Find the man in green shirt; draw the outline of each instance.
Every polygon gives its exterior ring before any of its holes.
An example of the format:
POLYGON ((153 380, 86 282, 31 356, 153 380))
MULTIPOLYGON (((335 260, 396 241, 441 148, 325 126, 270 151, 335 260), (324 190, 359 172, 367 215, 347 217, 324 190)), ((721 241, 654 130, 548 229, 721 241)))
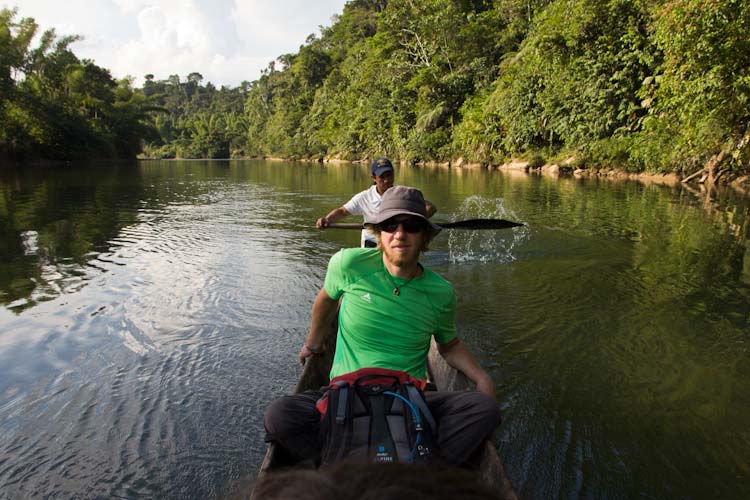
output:
MULTIPOLYGON (((339 307, 337 342, 330 378, 365 368, 383 368, 403 371, 424 380, 426 360, 431 340, 434 335, 440 353, 449 365, 465 373, 476 385, 477 392, 425 392, 427 403, 438 424, 438 444, 446 462, 462 466, 500 423, 500 414, 495 399, 493 382, 456 334, 455 319, 455 294, 451 284, 419 263, 420 256, 441 228, 426 218, 424 198, 419 190, 404 186, 395 186, 384 193, 379 213, 366 221, 377 235, 377 249, 358 248, 341 250, 331 258, 323 287, 314 301, 310 331, 299 355, 301 363, 321 351, 326 335, 339 307)), ((300 459, 314 457, 320 446, 317 440, 317 426, 320 419, 314 404, 322 394, 316 390, 284 397, 272 403, 266 413, 267 440, 277 442, 300 459)))

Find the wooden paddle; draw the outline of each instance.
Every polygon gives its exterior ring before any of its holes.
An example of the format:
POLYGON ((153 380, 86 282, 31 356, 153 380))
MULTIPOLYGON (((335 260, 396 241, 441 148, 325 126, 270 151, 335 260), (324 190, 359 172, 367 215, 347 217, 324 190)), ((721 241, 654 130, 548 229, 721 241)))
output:
MULTIPOLYGON (((470 219, 466 220, 453 222, 433 222, 444 229, 468 229, 472 230, 495 229, 502 229, 523 226, 525 224, 501 219, 470 219)), ((327 226, 327 228, 340 229, 363 229, 363 224, 333 223, 327 226)))

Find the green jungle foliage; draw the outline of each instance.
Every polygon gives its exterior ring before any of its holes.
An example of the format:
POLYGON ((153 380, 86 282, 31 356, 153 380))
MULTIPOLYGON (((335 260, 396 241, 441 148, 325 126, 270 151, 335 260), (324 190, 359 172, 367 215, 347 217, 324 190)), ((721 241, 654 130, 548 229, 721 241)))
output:
POLYGON ((155 81, 151 74, 145 76, 145 82, 141 90, 144 97, 153 105, 157 106, 157 111, 152 114, 153 124, 159 133, 159 139, 147 145, 144 149, 145 156, 157 158, 228 158, 232 156, 242 156, 248 130, 244 107, 247 96, 247 82, 235 89, 224 87, 217 90, 210 82, 205 85, 201 85, 203 78, 200 73, 194 72, 188 75, 186 82, 181 82, 178 75, 171 75, 167 80, 155 81))
POLYGON ((115 81, 107 70, 87 60, 79 60, 68 48, 78 37, 57 37, 53 29, 41 33, 34 19, 26 18, 16 21, 16 10, 2 9, 0 13, 0 134, 0 156, 32 159, 39 158, 63 160, 78 158, 121 158, 134 157, 140 152, 143 139, 154 140, 159 137, 150 123, 150 106, 142 93, 134 90, 129 79, 115 81), (38 46, 32 46, 36 38, 38 46))
POLYGON ((231 89, 203 83, 200 73, 158 81, 148 74, 143 88, 132 90, 126 81, 107 86, 107 71, 77 59, 66 48, 74 39, 43 38, 39 49, 30 49, 27 33, 34 20, 13 21, 13 12, 4 11, 0 39, 0 110, 4 122, 2 144, 6 152, 34 151, 47 156, 60 153, 61 144, 75 151, 106 150, 120 155, 137 136, 149 140, 142 154, 152 157, 227 157, 268 156, 354 159, 384 155, 407 161, 469 161, 495 165, 519 156, 535 163, 574 157, 576 166, 611 166, 640 171, 692 173, 720 156, 723 168, 747 170, 750 159, 750 6, 739 0, 350 0, 331 26, 308 38, 297 53, 280 55, 256 80, 231 89), (124 105, 117 99, 127 99, 133 129, 112 126, 112 118, 124 105), (75 80, 86 70, 100 77, 75 80), (147 109, 148 120, 135 111, 147 109), (131 129, 127 139, 118 136, 131 129))

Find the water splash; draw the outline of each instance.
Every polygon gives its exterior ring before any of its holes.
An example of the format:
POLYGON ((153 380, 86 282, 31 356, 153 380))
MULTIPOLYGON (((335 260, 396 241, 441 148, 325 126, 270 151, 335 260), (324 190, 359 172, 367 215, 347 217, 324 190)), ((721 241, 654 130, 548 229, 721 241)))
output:
MULTIPOLYGON (((451 263, 466 262, 511 262, 517 259, 513 250, 528 237, 529 231, 527 226, 510 229, 496 230, 456 230, 448 231, 449 259, 451 263)), ((500 218, 518 221, 520 219, 513 212, 505 207, 503 198, 487 198, 477 194, 466 199, 463 204, 452 217, 450 221, 479 218, 500 218)))

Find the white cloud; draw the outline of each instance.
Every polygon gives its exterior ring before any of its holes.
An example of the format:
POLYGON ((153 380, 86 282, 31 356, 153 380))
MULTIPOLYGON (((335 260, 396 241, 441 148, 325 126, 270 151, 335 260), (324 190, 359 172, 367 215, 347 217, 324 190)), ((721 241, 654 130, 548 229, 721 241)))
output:
POLYGON ((288 0, 283 3, 283 8, 266 0, 236 0, 234 11, 238 31, 245 42, 251 44, 265 43, 274 46, 289 46, 293 39, 299 47, 309 34, 318 32, 318 25, 330 25, 330 18, 336 13, 340 12, 344 2, 318 2, 322 11, 328 13, 323 16, 317 16, 317 25, 310 22, 311 2, 303 0, 288 0), (336 4, 340 4, 341 8, 332 10, 336 4))
POLYGON ((127 14, 131 14, 136 13, 143 8, 148 6, 153 3, 146 0, 114 0, 114 3, 118 5, 122 11, 127 14))
POLYGON ((96 63, 111 70, 115 77, 134 76, 139 84, 144 74, 151 73, 159 80, 174 74, 184 77, 192 71, 200 72, 206 80, 218 85, 238 85, 242 80, 255 80, 268 63, 283 53, 296 52, 310 33, 319 33, 319 25, 330 26, 332 15, 341 13, 346 0, 279 0, 272 2, 264 0, 74 0, 24 0, 19 9, 19 17, 34 17, 44 30, 54 26, 59 34, 81 34, 86 39, 73 45, 73 50, 79 57, 95 59, 96 63))

